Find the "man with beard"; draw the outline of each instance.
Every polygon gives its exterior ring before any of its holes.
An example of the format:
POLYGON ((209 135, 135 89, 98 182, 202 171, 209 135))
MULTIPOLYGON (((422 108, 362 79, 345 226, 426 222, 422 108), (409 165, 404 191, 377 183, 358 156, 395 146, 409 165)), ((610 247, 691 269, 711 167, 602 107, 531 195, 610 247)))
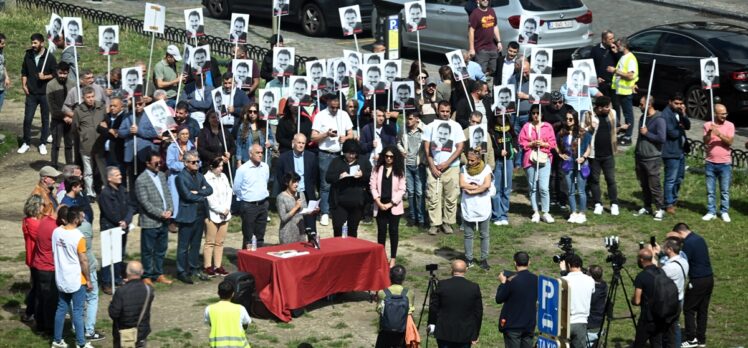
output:
MULTIPOLYGON (((260 80, 260 70, 256 61, 252 59, 252 66, 247 65, 247 72, 245 82, 238 86, 236 86, 240 88, 245 91, 251 102, 255 101, 254 100, 254 96, 255 92, 259 86, 260 80), (251 75, 249 69, 251 67, 251 75)), ((243 45, 237 45, 235 48, 235 53, 236 59, 249 59, 247 46, 243 45)), ((233 65, 229 64, 228 66, 230 70, 233 65)), ((235 73, 239 74, 238 71, 235 73)), ((238 66, 237 70, 239 70, 238 66)))
POLYGON ((343 31, 343 35, 347 36, 355 34, 362 32, 362 24, 358 17, 358 16, 354 8, 349 8, 344 11, 343 18, 344 16, 343 31))
POLYGON ((549 64, 550 57, 548 52, 544 50, 539 50, 533 58, 534 60, 532 65, 534 74, 551 74, 551 68, 549 64))
POLYGON ((506 55, 499 65, 498 63, 496 69, 494 76, 494 85, 506 85, 511 83, 510 80, 516 69, 516 64, 515 60, 517 57, 519 50, 519 44, 515 41, 511 41, 508 45, 506 55))
POLYGON ((113 28, 109 27, 110 28, 106 28, 102 34, 103 41, 103 45, 99 47, 99 53, 107 55, 114 54, 118 54, 118 43, 114 42, 116 38, 116 34, 113 28))
POLYGON ((186 125, 188 128, 190 136, 189 137, 191 141, 195 144, 197 138, 200 131, 200 127, 199 123, 195 119, 191 117, 189 109, 189 102, 182 100, 176 105, 174 119, 177 128, 182 125, 186 125))
POLYGON ((74 20, 70 20, 67 25, 67 27, 64 33, 65 38, 66 42, 66 46, 82 46, 83 42, 83 38, 80 34, 80 26, 78 22, 74 20))
POLYGON ((201 14, 197 11, 193 11, 189 13, 187 25, 188 38, 192 39, 200 36, 204 36, 204 25, 200 24, 202 18, 201 14))
MULTIPOLYGON (((460 99, 455 108, 456 114, 455 119, 460 125, 464 129, 468 127, 470 122, 470 115, 473 111, 477 111, 481 113, 481 115, 487 115, 490 110, 490 102, 488 96, 488 86, 485 82, 479 81, 468 81, 468 88, 470 92, 469 97, 460 99)), ((487 124, 487 117, 482 118, 482 124, 487 124)))
POLYGON ((51 113, 51 130, 52 136, 51 161, 53 167, 59 168, 58 158, 61 139, 64 139, 64 148, 65 164, 73 164, 73 151, 74 139, 71 131, 72 117, 67 115, 62 110, 68 91, 76 88, 75 81, 68 79, 69 64, 62 62, 57 67, 56 78, 52 80, 48 83, 46 88, 48 101, 51 113))
POLYGON ((482 71, 488 75, 492 75, 496 68, 497 60, 503 49, 495 11, 489 6, 490 0, 478 0, 478 8, 471 13, 469 17, 468 41, 469 45, 469 53, 480 66, 482 71))
POLYGON ((277 75, 289 76, 293 74, 294 66, 290 64, 291 60, 291 54, 289 50, 285 49, 280 49, 276 56, 274 70, 277 75))
POLYGON ((246 26, 246 20, 242 17, 237 17, 233 23, 231 32, 230 37, 230 42, 234 42, 245 43, 247 39, 247 34, 244 29, 246 26))
POLYGON ((45 144, 47 140, 49 131, 49 112, 46 94, 46 88, 48 83, 54 76, 57 65, 54 55, 46 55, 45 41, 43 35, 36 33, 31 36, 31 48, 26 51, 21 69, 22 79, 22 87, 26 97, 24 110, 23 133, 22 144, 17 151, 19 153, 26 153, 30 147, 31 139, 31 129, 32 123, 37 106, 40 108, 41 121, 42 125, 40 136, 39 146, 38 148, 41 155, 47 155, 47 150, 45 144), (43 71, 42 70, 46 57, 46 64, 43 71))

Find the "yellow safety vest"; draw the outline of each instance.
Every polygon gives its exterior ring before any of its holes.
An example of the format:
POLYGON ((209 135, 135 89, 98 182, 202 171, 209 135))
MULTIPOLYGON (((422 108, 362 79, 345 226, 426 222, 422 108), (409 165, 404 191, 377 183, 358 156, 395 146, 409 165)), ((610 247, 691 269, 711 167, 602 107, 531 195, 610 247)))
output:
POLYGON ((619 61, 615 69, 622 71, 627 72, 626 70, 633 59, 635 64, 634 77, 630 80, 626 80, 622 78, 618 75, 614 74, 611 88, 616 91, 617 95, 629 95, 633 94, 633 90, 634 86, 638 80, 638 73, 639 75, 638 66, 638 62, 636 58, 632 52, 628 54, 623 56, 619 61))
POLYGON ((235 304, 228 301, 220 301, 217 303, 209 306, 209 316, 211 328, 209 339, 210 347, 233 348, 250 348, 245 332, 242 327, 241 322, 241 305, 235 304))

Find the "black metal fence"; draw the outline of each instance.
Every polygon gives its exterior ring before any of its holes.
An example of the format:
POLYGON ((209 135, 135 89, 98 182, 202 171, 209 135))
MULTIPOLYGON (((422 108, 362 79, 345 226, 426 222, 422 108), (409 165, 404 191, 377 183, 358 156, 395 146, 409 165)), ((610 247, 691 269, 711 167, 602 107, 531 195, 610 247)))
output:
MULTIPOLYGON (((96 9, 84 7, 68 3, 52 0, 16 0, 17 5, 22 8, 26 8, 30 9, 34 8, 56 13, 62 16, 73 16, 80 17, 97 24, 115 24, 120 26, 121 30, 125 30, 147 36, 151 36, 152 32, 147 32, 143 30, 143 20, 129 17, 96 9)), ((210 44, 211 52, 229 57, 233 56, 233 49, 235 45, 227 39, 210 35, 206 35, 201 40, 203 45, 210 44)), ((157 38, 176 44, 183 44, 187 35, 186 29, 172 27, 167 25, 164 30, 164 34, 159 34, 157 38)), ((248 58, 257 62, 261 62, 270 49, 249 44, 245 44, 248 50, 248 58)), ((303 67, 305 62, 310 58, 296 55, 296 62, 297 66, 303 67)))
MULTIPOLYGON (((706 146, 702 141, 698 140, 693 140, 689 139, 687 140, 690 145, 690 151, 687 155, 694 158, 703 160, 706 156, 706 146)), ((742 150, 736 149, 731 150, 732 160, 732 166, 735 168, 748 168, 748 152, 742 150)), ((735 146, 742 146, 742 144, 732 144, 735 146)))

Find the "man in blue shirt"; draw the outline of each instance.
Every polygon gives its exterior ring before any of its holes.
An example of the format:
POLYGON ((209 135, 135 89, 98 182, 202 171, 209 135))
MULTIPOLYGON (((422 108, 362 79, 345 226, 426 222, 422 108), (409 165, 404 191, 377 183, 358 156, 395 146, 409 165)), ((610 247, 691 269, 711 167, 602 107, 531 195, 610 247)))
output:
POLYGON ((682 250, 687 256, 689 267, 688 275, 689 281, 686 291, 683 306, 683 311, 685 319, 685 339, 681 347, 706 347, 706 333, 708 314, 708 308, 713 290, 714 284, 713 274, 707 244, 703 237, 691 231, 688 225, 684 223, 678 223, 673 227, 673 231, 678 232, 683 240, 683 246, 682 250))
POLYGON ((269 195, 267 185, 269 178, 269 168, 267 164, 262 161, 264 150, 257 143, 251 147, 249 155, 250 161, 243 164, 236 172, 236 176, 234 182, 233 190, 239 203, 239 210, 242 222, 242 231, 243 237, 242 246, 245 247, 251 240, 253 235, 256 237, 258 247, 262 247, 264 243, 264 238, 267 222, 269 204, 267 199, 269 195))
POLYGON ((504 341, 506 347, 528 348, 532 347, 535 327, 536 323, 535 312, 537 297, 537 276, 529 271, 529 256, 525 251, 516 252, 513 258, 516 272, 507 276, 504 272, 500 273, 498 278, 501 283, 497 290, 495 299, 497 304, 503 304, 499 320, 499 331, 503 333, 504 341))

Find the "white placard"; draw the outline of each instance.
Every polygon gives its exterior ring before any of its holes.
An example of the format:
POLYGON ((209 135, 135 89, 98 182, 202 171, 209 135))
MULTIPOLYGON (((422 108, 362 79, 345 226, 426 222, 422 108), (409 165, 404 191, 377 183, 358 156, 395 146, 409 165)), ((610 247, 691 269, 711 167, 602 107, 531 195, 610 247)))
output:
POLYGON ((232 13, 231 20, 231 24, 229 32, 229 41, 233 43, 246 43, 247 41, 248 28, 249 18, 249 14, 232 13))
POLYGON ((414 32, 420 30, 427 29, 427 24, 426 20, 427 14, 426 9, 426 5, 424 0, 408 2, 404 3, 404 9, 406 29, 409 32, 414 32))
POLYGON ((145 3, 145 11, 143 23, 143 30, 147 32, 152 32, 162 34, 164 33, 165 25, 166 7, 161 5, 152 3, 145 3))
POLYGON ((360 12, 359 5, 354 5, 352 6, 342 7, 338 9, 339 13, 340 21, 344 36, 349 36, 363 32, 362 19, 360 12))
POLYGON ((101 267, 109 266, 115 263, 122 262, 123 255, 122 254, 122 235, 125 233, 121 227, 116 227, 101 232, 100 242, 101 246, 101 254, 102 262, 101 267))

